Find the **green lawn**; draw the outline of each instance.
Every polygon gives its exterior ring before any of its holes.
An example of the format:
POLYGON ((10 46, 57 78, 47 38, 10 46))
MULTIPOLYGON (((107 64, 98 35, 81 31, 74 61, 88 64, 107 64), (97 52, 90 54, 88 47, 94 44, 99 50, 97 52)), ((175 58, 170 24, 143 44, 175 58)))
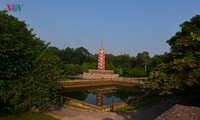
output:
POLYGON ((23 113, 19 114, 11 115, 0 117, 0 120, 60 120, 58 119, 57 119, 48 115, 44 114, 45 113, 33 112, 26 112, 28 113, 23 113))

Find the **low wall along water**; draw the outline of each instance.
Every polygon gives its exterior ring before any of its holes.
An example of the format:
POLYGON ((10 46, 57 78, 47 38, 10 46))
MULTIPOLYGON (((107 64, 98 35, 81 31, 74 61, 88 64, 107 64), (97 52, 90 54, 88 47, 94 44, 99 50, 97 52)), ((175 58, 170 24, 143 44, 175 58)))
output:
POLYGON ((63 97, 63 101, 67 104, 72 104, 78 106, 79 106, 88 110, 91 111, 104 112, 114 110, 118 108, 126 107, 128 104, 124 102, 116 102, 112 104, 100 106, 93 105, 88 103, 84 102, 74 99, 67 97, 63 97))
POLYGON ((77 80, 65 81, 61 81, 61 84, 64 85, 62 86, 66 88, 75 87, 81 87, 88 86, 103 85, 119 85, 130 86, 134 86, 143 85, 147 80, 147 78, 120 78, 116 79, 104 79, 98 80, 100 79, 95 80, 97 79, 91 80, 77 80))

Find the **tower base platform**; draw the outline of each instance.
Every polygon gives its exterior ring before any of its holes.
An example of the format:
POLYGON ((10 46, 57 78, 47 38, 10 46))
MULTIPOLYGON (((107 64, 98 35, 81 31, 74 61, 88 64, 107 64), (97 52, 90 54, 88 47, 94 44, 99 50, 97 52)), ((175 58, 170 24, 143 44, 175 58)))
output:
POLYGON ((112 79, 119 78, 119 74, 114 74, 114 71, 112 70, 100 70, 88 69, 90 70, 86 73, 83 73, 82 77, 84 78, 82 79, 112 79))

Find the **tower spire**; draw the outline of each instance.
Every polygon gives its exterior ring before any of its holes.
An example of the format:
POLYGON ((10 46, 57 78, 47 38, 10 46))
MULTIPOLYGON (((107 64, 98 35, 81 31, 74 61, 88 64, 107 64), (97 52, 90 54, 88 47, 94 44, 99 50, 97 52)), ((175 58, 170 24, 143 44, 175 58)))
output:
POLYGON ((101 49, 104 49, 103 40, 101 42, 101 49))

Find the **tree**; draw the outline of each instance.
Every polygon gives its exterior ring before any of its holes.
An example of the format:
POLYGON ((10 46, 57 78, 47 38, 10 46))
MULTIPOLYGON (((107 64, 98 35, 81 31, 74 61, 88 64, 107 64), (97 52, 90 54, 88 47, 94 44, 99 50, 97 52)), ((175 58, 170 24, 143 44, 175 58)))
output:
POLYGON ((61 71, 59 66, 60 62, 58 57, 55 56, 48 51, 48 44, 46 44, 32 33, 33 29, 27 29, 28 26, 22 21, 20 21, 16 18, 7 14, 5 11, 0 11, 0 96, 1 114, 8 112, 16 112, 29 110, 33 107, 38 107, 49 104, 55 101, 58 97, 58 92, 60 88, 59 80, 61 71))
POLYGON ((83 72, 82 67, 80 65, 76 64, 75 65, 73 64, 66 64, 64 67, 64 74, 65 78, 70 78, 68 77, 72 76, 70 77, 75 76, 82 74, 83 72))
POLYGON ((97 63, 96 62, 92 62, 88 63, 84 62, 81 66, 82 70, 82 72, 88 72, 90 68, 91 69, 96 69, 97 67, 97 63))
POLYGON ((59 57, 61 56, 61 52, 57 47, 53 47, 52 46, 48 47, 49 48, 47 49, 55 55, 59 57))
POLYGON ((61 56, 59 56, 63 63, 67 64, 71 64, 72 62, 72 61, 74 50, 73 48, 68 47, 63 50, 61 50, 61 56))
POLYGON ((184 22, 180 27, 181 27, 181 31, 177 32, 175 36, 174 36, 169 40, 167 42, 171 47, 171 51, 166 56, 165 54, 165 59, 163 63, 162 63, 158 66, 158 70, 151 72, 150 76, 149 77, 149 81, 145 86, 145 87, 154 91, 158 91, 162 94, 169 93, 167 94, 175 93, 178 91, 190 91, 190 95, 193 88, 198 89, 196 92, 200 92, 200 48, 199 50, 200 42, 200 15, 197 15, 194 17, 189 21, 184 22))
POLYGON ((114 65, 114 66, 124 68, 128 68, 132 67, 132 64, 133 58, 128 55, 130 54, 123 54, 121 55, 115 56, 113 61, 112 61, 114 65))
POLYGON ((123 76, 128 77, 145 77, 146 75, 145 71, 142 69, 136 68, 138 69, 134 68, 124 68, 123 71, 123 76))
POLYGON ((147 67, 150 61, 150 59, 149 52, 145 51, 141 53, 139 53, 137 54, 136 59, 137 62, 136 62, 138 66, 144 68, 145 73, 147 73, 147 67))
POLYGON ((56 51, 59 50, 55 48, 57 47, 51 47, 50 51, 51 51, 61 59, 63 63, 68 64, 77 64, 81 65, 85 62, 91 62, 93 61, 92 54, 88 52, 88 50, 86 48, 82 47, 76 48, 76 49, 68 47, 63 50, 58 51, 60 52, 56 51), (57 54, 58 53, 60 54, 57 54))
POLYGON ((150 63, 150 71, 155 70, 153 69, 157 69, 157 66, 162 63, 167 63, 164 61, 168 61, 167 60, 168 53, 166 52, 162 55, 154 55, 151 59, 149 65, 150 63))

